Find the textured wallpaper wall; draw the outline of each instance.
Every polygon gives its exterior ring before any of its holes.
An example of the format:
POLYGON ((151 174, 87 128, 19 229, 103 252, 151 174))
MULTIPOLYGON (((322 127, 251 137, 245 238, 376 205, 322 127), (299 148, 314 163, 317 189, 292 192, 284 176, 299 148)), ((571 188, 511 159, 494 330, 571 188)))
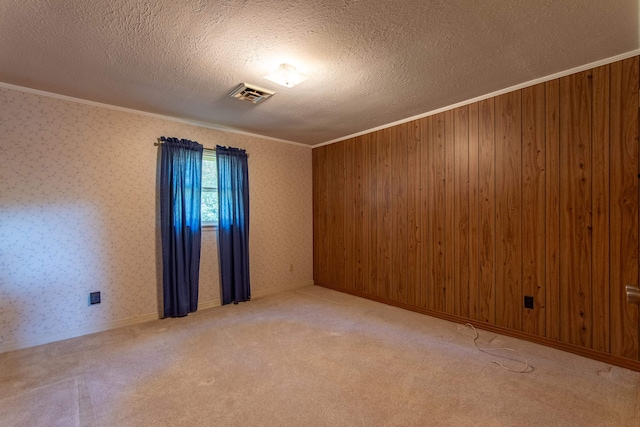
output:
MULTIPOLYGON (((156 204, 157 148, 153 144, 158 136, 172 136, 194 140, 211 149, 217 144, 245 148, 249 154, 251 221, 250 243, 252 292, 254 297, 312 283, 312 184, 310 148, 208 129, 166 120, 7 89, 0 90, 0 351, 36 344, 158 316, 158 247, 156 204), (102 304, 89 306, 88 296, 90 291, 102 291, 102 304)), ((200 307, 219 305, 219 281, 215 231, 203 231, 200 295, 200 307)))

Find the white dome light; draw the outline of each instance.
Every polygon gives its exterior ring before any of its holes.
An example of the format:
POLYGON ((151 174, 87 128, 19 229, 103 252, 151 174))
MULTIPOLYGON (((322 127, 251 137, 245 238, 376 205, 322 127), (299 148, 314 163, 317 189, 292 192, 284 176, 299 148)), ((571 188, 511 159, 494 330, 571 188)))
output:
POLYGON ((309 76, 299 72, 293 65, 287 64, 281 64, 277 70, 263 77, 280 85, 290 88, 295 86, 300 83, 308 79, 309 76))

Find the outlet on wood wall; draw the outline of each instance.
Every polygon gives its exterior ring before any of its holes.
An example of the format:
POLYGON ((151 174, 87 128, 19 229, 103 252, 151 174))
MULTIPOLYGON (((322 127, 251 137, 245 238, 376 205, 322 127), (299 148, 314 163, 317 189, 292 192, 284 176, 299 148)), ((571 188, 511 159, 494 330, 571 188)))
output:
POLYGON ((491 98, 452 110, 313 150, 314 283, 454 320, 471 319, 481 325, 495 325, 497 330, 580 353, 616 363, 623 359, 639 361, 639 306, 626 303, 624 285, 638 285, 639 233, 638 136, 638 57, 621 61, 491 98), (524 296, 533 297, 533 309, 523 307, 524 296))

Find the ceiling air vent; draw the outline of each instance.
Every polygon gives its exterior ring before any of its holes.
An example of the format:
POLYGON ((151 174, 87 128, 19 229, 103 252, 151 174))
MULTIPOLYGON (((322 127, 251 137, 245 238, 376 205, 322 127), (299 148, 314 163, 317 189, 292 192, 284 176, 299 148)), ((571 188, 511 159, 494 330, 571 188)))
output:
POLYGON ((254 104, 257 104, 261 102, 275 94, 275 92, 253 85, 245 83, 240 83, 228 96, 236 98, 248 101, 254 104))

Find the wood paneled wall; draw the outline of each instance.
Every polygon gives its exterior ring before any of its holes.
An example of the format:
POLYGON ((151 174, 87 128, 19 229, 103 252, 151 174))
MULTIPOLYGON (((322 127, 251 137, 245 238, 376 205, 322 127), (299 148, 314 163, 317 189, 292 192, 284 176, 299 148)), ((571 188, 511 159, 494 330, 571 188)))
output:
POLYGON ((496 329, 549 344, 562 343, 571 351, 588 348, 587 355, 639 360, 639 307, 626 303, 624 285, 638 283, 639 238, 638 57, 633 58, 522 89, 452 110, 313 150, 314 283, 450 319, 469 319, 481 326, 495 325, 496 329), (523 308, 524 296, 534 297, 534 309, 523 308))

